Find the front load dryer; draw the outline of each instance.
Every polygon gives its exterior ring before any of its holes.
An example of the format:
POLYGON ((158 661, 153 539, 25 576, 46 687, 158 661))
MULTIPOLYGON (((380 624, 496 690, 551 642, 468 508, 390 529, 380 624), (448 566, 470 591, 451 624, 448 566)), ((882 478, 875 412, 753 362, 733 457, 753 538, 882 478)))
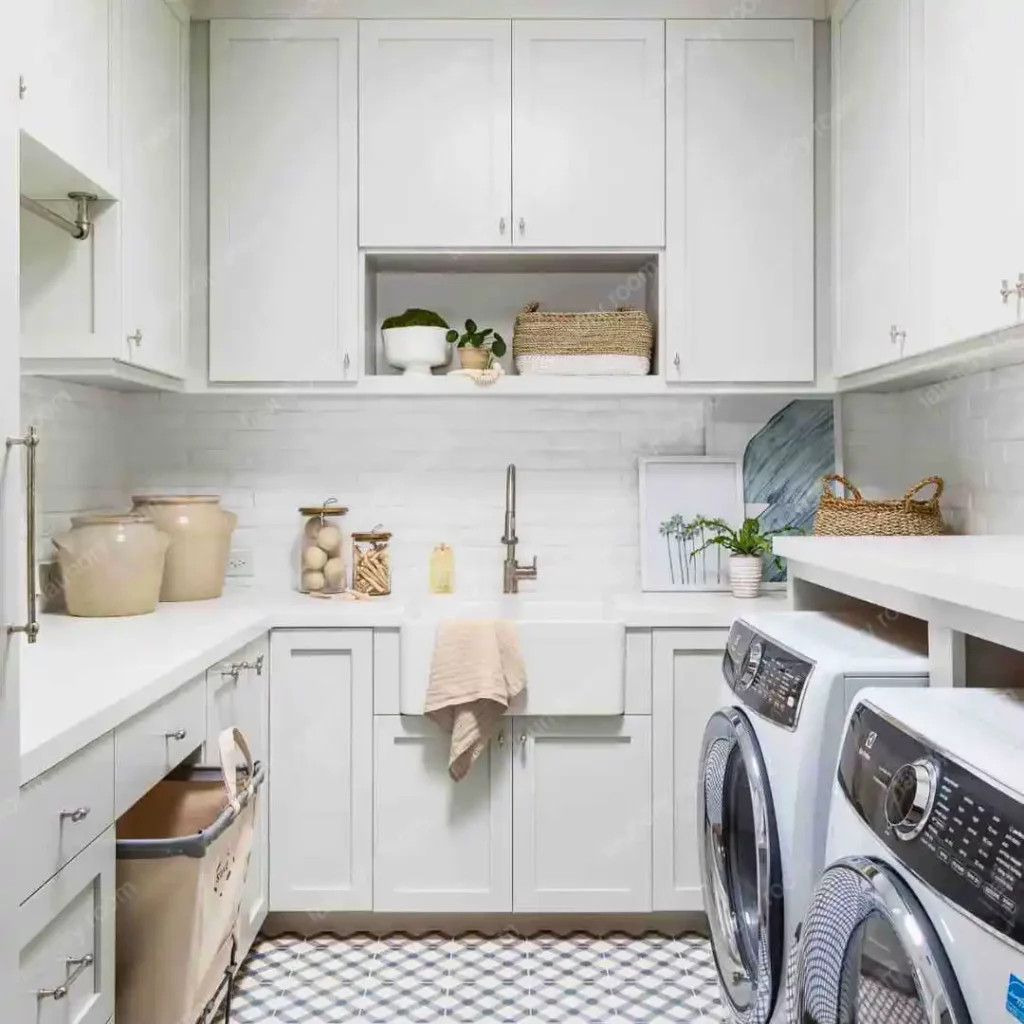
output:
POLYGON ((724 660, 721 707, 707 723, 701 754, 698 821, 704 901, 723 997, 739 1024, 764 1024, 782 1019, 784 971, 792 939, 823 863, 831 782, 846 712, 858 692, 866 686, 925 687, 928 681, 925 637, 912 623, 892 623, 873 616, 786 611, 755 613, 733 623, 724 660))
POLYGON ((930 690, 919 693, 863 690, 849 716, 835 780, 827 846, 828 865, 818 881, 790 969, 790 1016, 803 1024, 865 1024, 877 1021, 912 1024, 1013 1024, 1024 1019, 1024 707, 1021 696, 982 690, 930 690))

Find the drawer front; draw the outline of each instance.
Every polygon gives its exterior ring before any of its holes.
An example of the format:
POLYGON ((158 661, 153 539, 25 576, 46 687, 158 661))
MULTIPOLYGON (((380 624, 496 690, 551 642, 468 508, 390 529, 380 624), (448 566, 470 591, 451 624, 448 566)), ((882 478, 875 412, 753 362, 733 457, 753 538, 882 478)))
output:
POLYGON ((20 907, 18 922, 21 940, 17 1002, 13 1019, 41 1024, 106 1024, 114 1013, 115 907, 115 832, 111 826, 20 907))
POLYGON ((114 822, 114 742, 111 734, 89 746, 22 788, 20 793, 19 822, 25 847, 32 855, 22 859, 22 875, 18 881, 18 898, 22 902, 114 822))
POLYGON ((194 680, 172 695, 128 722, 115 731, 115 815, 119 817, 170 771, 203 743, 205 736, 206 699, 204 675, 194 680))

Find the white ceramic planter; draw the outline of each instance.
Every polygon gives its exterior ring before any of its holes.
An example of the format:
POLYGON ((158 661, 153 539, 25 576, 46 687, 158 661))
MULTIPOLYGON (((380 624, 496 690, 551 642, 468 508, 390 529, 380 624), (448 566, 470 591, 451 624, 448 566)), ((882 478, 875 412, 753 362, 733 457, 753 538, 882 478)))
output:
POLYGON ((762 558, 755 556, 732 555, 728 561, 730 585, 733 596, 740 598, 757 598, 761 592, 762 570, 762 558))
POLYGON ((433 368, 447 365, 450 359, 451 349, 446 339, 447 330, 441 327, 423 326, 412 326, 381 329, 385 357, 391 366, 403 370, 404 374, 429 374, 433 368))

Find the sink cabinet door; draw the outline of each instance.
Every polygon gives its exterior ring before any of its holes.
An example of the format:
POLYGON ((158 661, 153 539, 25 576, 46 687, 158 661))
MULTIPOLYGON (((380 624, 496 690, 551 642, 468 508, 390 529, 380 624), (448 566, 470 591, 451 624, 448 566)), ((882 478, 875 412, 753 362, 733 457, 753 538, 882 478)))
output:
POLYGON ((511 782, 509 756, 512 718, 507 720, 463 780, 455 784, 448 775, 449 738, 428 718, 407 716, 378 716, 375 720, 374 829, 374 910, 378 912, 508 912, 512 906, 511 782))
POLYGON ((700 832, 697 819, 700 752, 707 720, 720 705, 723 686, 721 664, 729 630, 655 630, 653 660, 653 767, 653 911, 702 911, 703 905, 699 858, 700 832))
POLYGON ((318 911, 371 910, 372 901, 372 728, 373 641, 370 630, 274 630, 271 642, 270 747, 269 805, 270 815, 270 909, 276 911, 318 911))
POLYGON ((651 717, 630 715, 621 717, 567 718, 515 718, 513 753, 513 909, 518 912, 645 912, 651 909, 651 717))

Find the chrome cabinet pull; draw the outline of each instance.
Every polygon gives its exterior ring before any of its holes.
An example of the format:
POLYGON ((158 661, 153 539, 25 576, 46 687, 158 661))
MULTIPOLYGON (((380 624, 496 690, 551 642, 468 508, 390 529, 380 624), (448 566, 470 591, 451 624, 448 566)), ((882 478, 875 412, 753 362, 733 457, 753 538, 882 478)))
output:
POLYGON ((896 344, 906 341, 906 329, 899 329, 897 325, 891 325, 890 330, 890 343, 896 344))
POLYGON ((181 741, 185 739, 187 735, 187 731, 183 729, 178 729, 176 731, 165 733, 165 738, 177 741, 181 741))
POLYGON ((67 819, 74 823, 79 823, 87 818, 91 812, 91 808, 87 806, 83 806, 71 811, 66 810, 60 812, 60 818, 62 822, 67 819))
POLYGON ((497 735, 497 744, 499 747, 503 747, 505 742, 504 732, 500 731, 497 735))
POLYGON ((351 359, 350 354, 346 352, 343 359, 343 376, 347 378, 351 364, 351 359))
POLYGON ((143 332, 141 328, 137 328, 134 333, 127 335, 127 340, 137 346, 141 346, 143 338, 143 332))
POLYGON ((63 1000, 68 995, 70 987, 74 984, 85 971, 93 965, 95 959, 91 953, 77 958, 68 957, 65 961, 67 968, 75 968, 63 984, 53 989, 37 989, 37 1000, 51 998, 57 1001, 63 1000))
POLYGON ((35 580, 36 574, 36 528, 37 449, 40 440, 35 426, 30 426, 27 434, 21 437, 7 437, 6 444, 8 451, 15 446, 24 446, 26 450, 26 533, 27 537, 26 546, 26 600, 27 622, 23 625, 8 625, 8 633, 25 633, 28 643, 35 643, 39 633, 38 611, 35 580))
POLYGON ((1016 284, 1011 286, 1008 279, 1003 279, 1001 286, 1000 293, 1004 304, 1008 303, 1011 296, 1016 295, 1018 299, 1024 299, 1024 273, 1020 273, 1016 284))
POLYGON ((519 740, 522 752, 522 756, 524 763, 526 759, 527 749, 527 734, 523 733, 520 736, 519 740))
POLYGON ((241 671, 255 670, 257 676, 261 676, 264 664, 265 655, 261 654, 253 661, 244 661, 231 663, 221 671, 222 677, 233 677, 234 682, 237 683, 241 671))
POLYGON ((524 217, 520 217, 518 223, 519 232, 522 236, 525 234, 526 226, 524 217))
POLYGON ((499 221, 499 230, 500 234, 504 235, 506 231, 506 219, 503 215, 499 221))
POLYGON ((19 99, 23 99, 28 91, 28 87, 24 77, 24 75, 19 75, 19 99))

